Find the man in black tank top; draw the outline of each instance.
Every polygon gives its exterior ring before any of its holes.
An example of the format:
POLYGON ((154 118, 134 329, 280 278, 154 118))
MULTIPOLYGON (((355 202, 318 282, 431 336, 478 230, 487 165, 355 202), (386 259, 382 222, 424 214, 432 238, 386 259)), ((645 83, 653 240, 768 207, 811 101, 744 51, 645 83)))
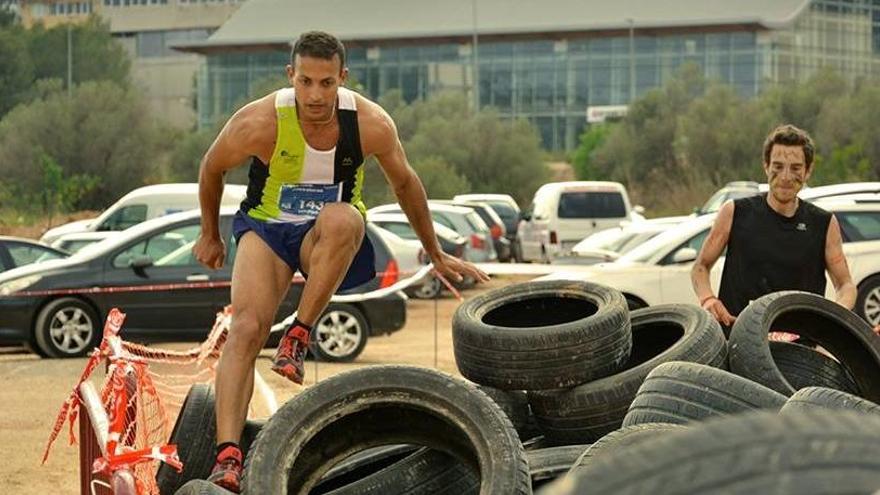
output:
POLYGON ((832 214, 808 202, 799 200, 797 195, 811 175, 814 152, 813 142, 806 132, 791 125, 784 125, 773 130, 764 143, 763 164, 770 188, 768 193, 724 203, 692 269, 692 283, 701 306, 708 311, 728 330, 738 315, 751 301, 769 293, 784 290, 801 290, 824 296, 826 286, 825 271, 829 274, 836 291, 836 302, 849 309, 853 307, 857 294, 843 251, 839 224, 832 214), (726 247, 727 251, 718 297, 712 293, 709 272, 726 247))

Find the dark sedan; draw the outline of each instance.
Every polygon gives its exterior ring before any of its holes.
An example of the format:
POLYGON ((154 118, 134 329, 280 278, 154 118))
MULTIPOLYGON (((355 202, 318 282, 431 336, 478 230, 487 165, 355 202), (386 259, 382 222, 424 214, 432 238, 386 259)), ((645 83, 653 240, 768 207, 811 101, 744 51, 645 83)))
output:
MULTIPOLYGON (((229 303, 231 272, 236 251, 231 232, 232 209, 223 209, 219 226, 227 247, 227 259, 222 270, 209 270, 198 264, 192 255, 191 248, 200 231, 199 210, 170 215, 140 224, 104 241, 87 247, 70 258, 19 268, 0 275, 0 343, 25 343, 41 355, 51 357, 83 356, 100 342, 103 319, 111 308, 118 307, 127 314, 123 336, 130 341, 197 341, 203 339, 212 326, 216 313, 229 303)), ((406 317, 405 299, 398 294, 362 302, 332 303, 315 327, 313 352, 322 360, 345 361, 354 359, 363 349, 369 336, 391 333, 403 327, 406 317)), ((346 293, 361 293, 394 284, 398 278, 397 262, 374 226, 368 223, 367 234, 375 247, 377 278, 346 293)), ((303 285, 296 277, 277 315, 278 321, 292 313, 298 305, 303 285)))
POLYGON ((7 236, 0 236, 0 273, 23 266, 34 263, 39 263, 50 260, 66 258, 71 254, 65 251, 60 250, 30 239, 7 236))

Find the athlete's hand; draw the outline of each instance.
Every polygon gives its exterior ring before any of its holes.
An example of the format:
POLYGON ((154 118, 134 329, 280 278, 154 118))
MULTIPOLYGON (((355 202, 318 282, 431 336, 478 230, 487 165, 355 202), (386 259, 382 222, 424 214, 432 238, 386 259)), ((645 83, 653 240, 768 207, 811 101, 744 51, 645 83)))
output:
POLYGON ((200 234, 192 250, 195 258, 201 264, 210 269, 218 269, 222 268, 225 258, 226 251, 224 242, 218 237, 204 236, 200 234))
POLYGON ((880 323, 873 328, 873 330, 876 334, 880 335, 880 323))
POLYGON ((444 277, 452 281, 461 282, 465 276, 469 276, 478 282, 485 282, 489 281, 489 276, 471 263, 467 262, 443 252, 442 252, 432 260, 434 268, 444 277))
POLYGON ((720 323, 727 326, 731 326, 735 322, 736 317, 730 314, 730 313, 720 299, 714 296, 709 298, 703 303, 702 307, 706 310, 720 323))

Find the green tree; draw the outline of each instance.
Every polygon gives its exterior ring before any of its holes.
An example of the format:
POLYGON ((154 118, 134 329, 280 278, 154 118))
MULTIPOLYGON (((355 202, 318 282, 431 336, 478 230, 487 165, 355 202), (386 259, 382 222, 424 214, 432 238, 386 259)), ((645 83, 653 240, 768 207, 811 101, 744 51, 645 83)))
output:
POLYGON ((42 188, 39 194, 39 201, 44 215, 48 216, 48 224, 52 225, 52 217, 58 212, 70 209, 80 198, 98 185, 99 181, 97 177, 82 175, 78 175, 66 178, 62 169, 54 159, 44 151, 40 150, 38 157, 40 168, 42 172, 42 188))
POLYGON ((592 124, 581 136, 579 145, 575 150, 572 156, 572 162, 575 173, 578 180, 597 180, 603 177, 601 172, 600 172, 596 163, 595 153, 601 148, 614 127, 613 123, 592 124))
MULTIPOLYGON (((125 48, 111 36, 109 25, 94 14, 85 22, 71 26, 72 56, 72 78, 74 84, 97 80, 108 80, 124 86, 129 84, 130 60, 125 48)), ((30 56, 35 68, 35 79, 56 78, 67 81, 68 26, 63 24, 46 29, 42 24, 38 24, 27 33, 30 56)))
POLYGON ((33 82, 34 74, 34 67, 27 50, 27 43, 23 36, 24 30, 17 26, 0 27, 0 118, 24 99, 26 93, 33 82))
POLYGON ((86 82, 75 88, 71 99, 66 92, 53 93, 44 98, 16 107, 0 121, 0 173, 6 181, 15 184, 22 195, 39 193, 43 187, 41 175, 32 173, 31 167, 22 164, 39 164, 42 149, 59 165, 67 177, 98 177, 101 181, 86 191, 69 206, 80 209, 100 209, 135 187, 166 179, 163 172, 167 167, 167 142, 161 138, 166 136, 152 117, 146 104, 138 92, 111 82, 86 82))

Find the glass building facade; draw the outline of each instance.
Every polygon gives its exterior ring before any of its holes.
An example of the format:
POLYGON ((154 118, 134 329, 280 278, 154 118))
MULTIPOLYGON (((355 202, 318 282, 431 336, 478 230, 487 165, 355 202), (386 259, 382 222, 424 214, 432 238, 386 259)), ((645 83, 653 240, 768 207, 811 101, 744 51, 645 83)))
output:
MULTIPOLYGON (((448 40, 414 39, 395 42, 346 41, 351 75, 362 84, 367 95, 374 99, 391 90, 400 90, 407 101, 425 98, 438 91, 454 90, 463 92, 482 106, 494 106, 505 117, 529 119, 538 129, 546 150, 572 150, 587 124, 586 109, 591 106, 625 105, 640 94, 662 85, 685 63, 696 63, 708 78, 732 85, 743 96, 754 96, 766 85, 803 80, 827 65, 850 77, 874 77, 880 69, 880 0, 815 0, 786 26, 771 28, 756 25, 698 26, 659 29, 635 24, 632 30, 518 36, 516 32, 505 36, 480 37, 475 48, 470 37, 448 40)), ((217 117, 228 113, 264 78, 281 75, 290 53, 280 48, 276 50, 208 54, 200 72, 198 100, 200 126, 211 125, 217 117)))

